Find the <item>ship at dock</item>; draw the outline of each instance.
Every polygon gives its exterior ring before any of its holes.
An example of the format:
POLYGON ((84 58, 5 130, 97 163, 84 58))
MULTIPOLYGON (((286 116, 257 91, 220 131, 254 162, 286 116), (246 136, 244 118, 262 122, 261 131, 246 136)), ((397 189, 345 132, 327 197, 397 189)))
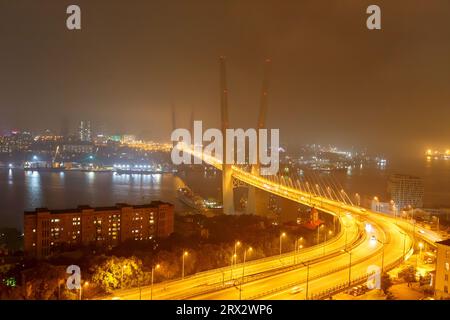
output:
POLYGON ((195 194, 192 190, 187 187, 182 187, 177 190, 177 195, 179 200, 186 205, 192 208, 203 212, 209 210, 218 209, 222 209, 223 206, 218 202, 213 199, 205 199, 195 194))

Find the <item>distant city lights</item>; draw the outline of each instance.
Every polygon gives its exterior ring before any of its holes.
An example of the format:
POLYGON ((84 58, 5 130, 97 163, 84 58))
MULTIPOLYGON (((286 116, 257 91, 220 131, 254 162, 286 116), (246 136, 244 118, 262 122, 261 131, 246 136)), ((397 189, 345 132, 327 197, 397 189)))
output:
POLYGON ((428 149, 425 153, 427 161, 436 160, 450 160, 450 149, 446 149, 445 151, 438 150, 428 149))

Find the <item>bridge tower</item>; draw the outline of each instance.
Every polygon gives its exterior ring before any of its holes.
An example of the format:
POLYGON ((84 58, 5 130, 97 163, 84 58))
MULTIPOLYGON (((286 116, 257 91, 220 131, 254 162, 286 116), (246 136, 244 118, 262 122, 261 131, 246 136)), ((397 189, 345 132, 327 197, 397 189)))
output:
POLYGON ((194 123, 195 119, 194 114, 194 108, 193 107, 191 111, 190 126, 190 130, 191 136, 193 139, 194 135, 194 123))
MULTIPOLYGON (((175 106, 172 102, 171 107, 171 118, 172 132, 176 130, 177 129, 176 124, 176 115, 175 106)), ((177 142, 174 141, 172 144, 174 148, 176 146, 177 142)))
MULTIPOLYGON (((232 172, 231 165, 227 164, 223 160, 222 169, 222 184, 223 206, 223 210, 224 214, 235 214, 234 205, 234 197, 232 172)), ((225 57, 221 56, 220 59, 220 75, 221 97, 221 117, 222 133, 224 141, 223 142, 223 146, 226 147, 226 129, 229 128, 228 107, 228 95, 226 77, 226 68, 225 57)), ((226 153, 224 151, 224 156, 226 153)))
MULTIPOLYGON (((263 81, 260 102, 259 116, 258 118, 257 129, 262 129, 266 128, 266 119, 268 100, 268 96, 269 76, 271 61, 270 59, 266 59, 265 61, 263 81)), ((248 192, 247 205, 246 210, 248 214, 256 214, 256 188, 253 186, 248 186, 248 192)), ((254 175, 259 175, 259 150, 257 149, 257 163, 252 166, 251 173, 254 175)), ((259 144, 257 142, 257 147, 258 149, 259 144)), ((256 138, 259 139, 259 136, 256 138)))

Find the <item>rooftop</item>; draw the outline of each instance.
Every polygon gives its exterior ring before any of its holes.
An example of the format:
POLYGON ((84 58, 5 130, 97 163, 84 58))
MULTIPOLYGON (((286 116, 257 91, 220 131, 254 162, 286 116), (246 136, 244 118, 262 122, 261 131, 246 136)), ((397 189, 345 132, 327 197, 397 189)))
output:
POLYGON ((87 205, 80 205, 76 208, 62 209, 53 209, 53 210, 46 208, 37 208, 33 211, 25 211, 24 214, 27 215, 33 215, 39 213, 61 214, 80 213, 85 210, 102 211, 120 210, 122 208, 126 207, 130 207, 134 209, 152 208, 156 208, 162 205, 172 205, 172 204, 160 201, 152 201, 151 203, 136 205, 130 205, 126 203, 118 203, 114 206, 94 207, 87 205))

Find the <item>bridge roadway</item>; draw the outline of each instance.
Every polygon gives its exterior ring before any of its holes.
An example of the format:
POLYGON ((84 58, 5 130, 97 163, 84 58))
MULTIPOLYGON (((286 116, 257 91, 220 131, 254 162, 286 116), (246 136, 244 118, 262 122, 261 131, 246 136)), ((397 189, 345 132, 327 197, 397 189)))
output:
MULTIPOLYGON (((409 235, 396 225, 382 217, 366 219, 374 227, 363 242, 350 250, 352 263, 350 276, 352 281, 370 274, 369 266, 377 266, 381 268, 383 261, 383 244, 373 239, 372 235, 377 239, 385 243, 384 252, 384 266, 385 270, 392 267, 404 257, 410 255, 413 242, 409 235)), ((307 265, 300 268, 244 284, 242 288, 242 299, 306 299, 306 284, 308 269, 307 265), (295 293, 291 290, 295 287, 299 287, 301 292, 295 293)), ((309 265, 308 297, 319 294, 324 291, 340 285, 348 286, 350 254, 346 251, 341 253, 326 260, 315 263, 309 265)), ((238 299, 239 288, 228 288, 223 290, 194 297, 198 299, 238 299)))
MULTIPOLYGON (((232 166, 234 178, 238 179, 248 184, 277 195, 318 209, 339 217, 341 222, 346 224, 346 217, 354 222, 346 230, 354 235, 357 227, 356 217, 360 222, 371 221, 374 229, 370 236, 345 251, 341 251, 336 254, 336 248, 326 248, 326 256, 314 263, 312 261, 318 259, 318 251, 323 250, 323 245, 300 253, 302 261, 309 261, 310 265, 309 275, 311 280, 309 284, 309 296, 345 283, 349 278, 349 270, 344 267, 350 263, 350 250, 352 263, 351 280, 367 275, 369 267, 375 265, 380 267, 383 259, 385 270, 404 259, 413 247, 413 238, 420 237, 431 243, 440 238, 429 230, 420 232, 420 227, 416 230, 408 222, 375 213, 353 205, 310 194, 301 190, 273 182, 260 176, 255 176, 236 166, 232 166)), ((154 299, 235 299, 239 297, 239 287, 233 284, 227 285, 226 279, 231 280, 232 269, 223 268, 216 270, 212 270, 180 280, 161 283, 154 286, 153 295, 154 299)), ((290 286, 300 285, 306 281, 307 267, 300 267, 259 278, 255 278, 243 283, 242 288, 242 299, 250 299, 260 298, 269 299, 292 299, 290 286)), ((255 260, 246 264, 246 275, 255 275, 275 270, 288 265, 289 258, 293 262, 294 257, 288 254, 281 258, 273 257, 263 261, 255 260)), ((151 291, 147 286, 141 290, 135 289, 116 291, 113 296, 123 299, 148 299, 151 291)), ((217 159, 203 155, 203 160, 220 169, 221 165, 217 159)), ((332 244, 342 247, 342 242, 345 237, 341 235, 334 241, 327 242, 326 247, 332 244)), ((241 266, 237 266, 234 270, 233 278, 242 276, 241 266)), ((191 148, 185 149, 198 157, 191 148)), ((307 295, 303 284, 303 295, 307 295)), ((301 298, 300 293, 295 296, 301 298)))
MULTIPOLYGON (((274 273, 280 273, 288 269, 293 268, 294 263, 300 263, 300 258, 304 261, 324 260, 331 255, 339 254, 343 249, 352 247, 360 242, 363 235, 363 231, 361 226, 355 218, 350 215, 344 215, 339 220, 342 227, 340 233, 325 243, 298 250, 298 252, 291 252, 262 259, 252 260, 248 260, 245 264, 245 273, 244 282, 251 281, 254 279, 266 277, 274 273)), ((187 277, 183 280, 179 279, 155 284, 153 290, 153 299, 186 299, 205 292, 221 289, 225 287, 234 287, 234 284, 242 280, 243 263, 239 263, 231 269, 230 266, 198 273, 187 277)), ((150 299, 151 293, 151 289, 149 286, 141 287, 141 291, 137 288, 122 290, 117 290, 112 294, 102 299, 111 299, 115 297, 125 300, 150 299)), ((296 241, 288 236, 282 241, 296 241)), ((242 259, 242 250, 239 258, 242 259)), ((246 256, 251 259, 251 254, 246 256)), ((186 263, 190 263, 187 257, 186 263)))

